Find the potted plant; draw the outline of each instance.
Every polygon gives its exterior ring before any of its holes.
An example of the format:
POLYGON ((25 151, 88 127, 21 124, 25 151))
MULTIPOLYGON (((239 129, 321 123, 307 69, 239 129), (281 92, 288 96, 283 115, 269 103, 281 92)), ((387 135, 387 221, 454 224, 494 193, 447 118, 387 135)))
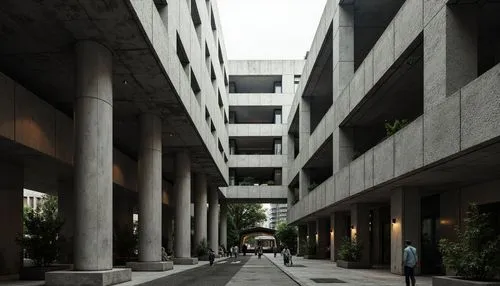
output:
POLYGON ((389 137, 393 135, 405 127, 409 123, 407 119, 403 119, 401 120, 397 119, 392 123, 386 121, 384 125, 386 132, 387 137, 389 137))
POLYGON ((67 265, 55 264, 60 249, 59 232, 64 222, 58 214, 57 203, 57 198, 53 196, 46 196, 41 200, 41 205, 37 208, 25 208, 23 213, 24 219, 24 233, 18 238, 18 242, 24 250, 27 255, 33 262, 35 266, 27 267, 23 267, 20 272, 20 279, 25 280, 45 280, 45 272, 59 270, 70 269, 72 265, 67 265))
POLYGON ((352 239, 348 237, 344 237, 338 251, 338 256, 337 265, 338 267, 354 269, 364 268, 367 267, 360 262, 361 256, 362 246, 356 237, 352 238, 352 239))
POLYGON ((309 239, 307 242, 307 246, 305 255, 304 256, 305 259, 312 259, 316 258, 316 243, 314 239, 309 239))
POLYGON ((477 205, 471 204, 464 220, 464 226, 463 231, 456 227, 457 238, 455 242, 447 239, 441 239, 439 245, 445 267, 449 270, 454 271, 456 276, 452 277, 433 277, 433 285, 437 286, 444 285, 458 285, 462 286, 475 285, 500 285, 500 235, 496 234, 495 229, 490 225, 489 214, 481 213, 477 205))
POLYGON ((206 239, 202 239, 202 241, 197 245, 196 250, 196 254, 198 258, 199 261, 208 261, 208 247, 206 239))
POLYGON ((305 256, 307 253, 307 241, 305 240, 301 240, 300 242, 298 251, 297 256, 305 256))

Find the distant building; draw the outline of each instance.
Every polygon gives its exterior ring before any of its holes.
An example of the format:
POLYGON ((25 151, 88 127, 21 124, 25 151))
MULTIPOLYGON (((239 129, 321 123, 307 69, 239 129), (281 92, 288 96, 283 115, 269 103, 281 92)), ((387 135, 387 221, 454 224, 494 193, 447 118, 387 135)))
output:
POLYGON ((277 225, 281 222, 286 222, 287 218, 287 204, 271 204, 271 206, 268 211, 269 228, 274 229, 276 229, 277 225))
POLYGON ((32 191, 33 190, 24 189, 23 192, 23 206, 25 207, 38 208, 40 205, 42 201, 45 194, 40 192, 32 191))

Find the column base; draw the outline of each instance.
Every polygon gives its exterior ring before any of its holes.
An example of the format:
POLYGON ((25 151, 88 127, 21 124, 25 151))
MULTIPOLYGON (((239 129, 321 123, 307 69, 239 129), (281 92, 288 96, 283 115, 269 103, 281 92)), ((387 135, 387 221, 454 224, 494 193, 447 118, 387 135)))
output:
POLYGON ((149 272, 158 271, 165 271, 172 270, 173 268, 173 262, 171 261, 159 261, 155 262, 127 262, 125 267, 133 269, 131 270, 134 271, 151 271, 149 272))
POLYGON ((173 263, 174 261, 174 265, 194 265, 198 264, 198 258, 174 258, 173 263))
POLYGON ((121 269, 117 269, 98 271, 59 271, 47 272, 45 275, 45 286, 80 286, 91 285, 102 286, 113 285, 129 281, 132 279, 131 269, 121 269))

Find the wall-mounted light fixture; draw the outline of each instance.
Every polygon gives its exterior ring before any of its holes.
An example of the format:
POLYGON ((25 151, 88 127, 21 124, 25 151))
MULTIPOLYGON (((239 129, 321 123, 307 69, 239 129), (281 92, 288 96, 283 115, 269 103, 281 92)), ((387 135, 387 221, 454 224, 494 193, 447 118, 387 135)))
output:
POLYGON ((397 222, 396 218, 393 218, 392 220, 392 224, 395 224, 397 222))
POLYGON ((351 225, 351 229, 355 229, 355 226, 353 225, 351 225))

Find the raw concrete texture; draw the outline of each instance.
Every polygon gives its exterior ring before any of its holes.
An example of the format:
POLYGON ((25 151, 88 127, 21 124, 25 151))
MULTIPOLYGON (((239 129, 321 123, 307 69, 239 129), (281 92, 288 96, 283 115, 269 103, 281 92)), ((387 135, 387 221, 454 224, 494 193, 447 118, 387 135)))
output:
POLYGON ((457 92, 442 103, 429 110, 423 115, 424 119, 424 164, 426 165, 447 157, 460 151, 460 93, 457 92))
POLYGON ((394 22, 391 22, 379 39, 375 45, 373 50, 374 60, 373 64, 374 76, 374 82, 376 83, 385 73, 394 62, 395 58, 394 47, 394 22))
POLYGON ((177 257, 173 259, 174 265, 193 265, 198 264, 198 258, 184 257, 186 258, 179 257, 177 257))
POLYGON ((357 158, 349 165, 350 171, 350 195, 353 195, 365 189, 365 168, 364 164, 365 162, 364 155, 362 155, 357 158))
POLYGON ((353 110, 353 109, 363 98, 365 94, 365 73, 364 64, 361 64, 354 75, 350 84, 350 109, 348 110, 353 110))
POLYGON ((340 170, 335 174, 335 202, 337 202, 349 196, 349 192, 350 186, 349 187, 350 179, 349 181, 350 175, 350 169, 348 165, 340 170))
POLYGON ((15 132, 15 85, 14 81, 2 73, 0 73, 0 135, 9 139, 14 140, 15 132))
POLYGON ((461 150, 464 150, 475 145, 496 137, 500 135, 500 110, 498 107, 500 104, 500 98, 498 92, 500 89, 500 64, 497 64, 496 66, 465 87, 461 91, 461 150))
POLYGON ((112 53, 105 47, 95 42, 85 41, 76 45, 77 59, 76 96, 75 103, 75 165, 74 169, 76 202, 75 250, 74 265, 75 270, 84 271, 111 270, 113 265, 112 260, 112 190, 113 149, 112 106, 113 99, 112 86, 112 53))
POLYGON ((0 226, 0 276, 7 275, 13 275, 17 274, 22 265, 21 255, 21 247, 17 244, 16 239, 23 230, 23 197, 24 171, 20 166, 6 165, 2 163, 0 166, 0 226))
POLYGON ((364 156, 365 162, 364 167, 365 169, 364 173, 365 183, 365 188, 369 188, 373 187, 374 183, 374 150, 373 148, 365 152, 364 156))
POLYGON ((218 189, 214 187, 210 187, 208 194, 209 209, 208 210, 208 247, 217 252, 219 245, 219 228, 218 230, 219 224, 219 205, 218 189))
POLYGON ((391 136, 380 143, 374 147, 374 185, 386 182, 394 177, 394 136, 391 136))
POLYGON ((139 119, 140 125, 140 129, 138 163, 139 221, 139 262, 161 262, 161 254, 162 226, 161 222, 162 216, 162 143, 161 120, 158 116, 151 114, 142 114, 139 119))
POLYGON ((176 153, 175 162, 175 169, 176 177, 174 186, 175 198, 176 201, 175 206, 175 228, 174 251, 176 258, 185 258, 190 259, 191 255, 191 220, 190 208, 191 200, 191 167, 190 156, 187 151, 180 151, 176 153))
POLYGON ((365 89, 365 95, 372 88, 374 83, 373 72, 373 50, 368 53, 363 63, 365 76, 364 75, 365 89))
POLYGON ((198 246, 203 239, 207 240, 207 184, 206 174, 196 173, 198 174, 194 174, 194 219, 195 223, 194 244, 198 246))
POLYGON ((49 286, 85 286, 89 285, 98 286, 102 286, 113 285, 129 281, 131 280, 132 274, 130 269, 111 269, 113 270, 99 271, 61 271, 47 272, 45 277, 46 285, 49 286))
POLYGON ((394 22, 395 51, 395 59, 398 59, 400 56, 422 31, 423 29, 423 19, 422 15, 423 11, 423 0, 407 0, 403 5, 395 17, 394 22))
POLYGON ((416 169, 422 167, 423 163, 423 117, 421 116, 415 120, 394 135, 394 142, 395 146, 394 157, 394 174, 396 177, 416 169))
POLYGON ((423 4, 423 14, 424 12, 423 19, 423 23, 425 27, 433 18, 445 5, 448 1, 449 0, 425 0, 423 4))
POLYGON ((172 270, 173 268, 173 262, 171 261, 155 261, 153 262, 128 262, 126 265, 127 268, 131 268, 133 272, 134 271, 144 271, 148 272, 159 271, 163 271, 172 270))

